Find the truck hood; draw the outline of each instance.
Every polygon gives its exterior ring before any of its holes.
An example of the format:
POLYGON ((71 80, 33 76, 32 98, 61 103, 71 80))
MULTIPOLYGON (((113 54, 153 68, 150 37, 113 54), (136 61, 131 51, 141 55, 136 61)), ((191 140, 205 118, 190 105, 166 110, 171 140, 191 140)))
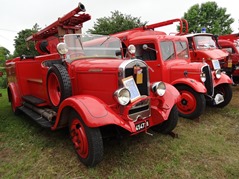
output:
POLYGON ((179 63, 171 66, 171 72, 174 73, 185 71, 192 72, 201 72, 201 68, 206 64, 199 62, 193 62, 191 63, 179 63))
POLYGON ((200 56, 204 56, 206 58, 219 59, 223 59, 228 56, 228 53, 223 51, 224 50, 216 49, 208 49, 206 50, 202 50, 195 52, 199 55, 200 53, 200 56))
POLYGON ((118 72, 118 69, 121 64, 124 60, 116 59, 83 59, 85 60, 81 59, 80 60, 76 60, 71 63, 71 65, 75 67, 76 72, 98 72, 109 71, 113 71, 117 70, 118 72))

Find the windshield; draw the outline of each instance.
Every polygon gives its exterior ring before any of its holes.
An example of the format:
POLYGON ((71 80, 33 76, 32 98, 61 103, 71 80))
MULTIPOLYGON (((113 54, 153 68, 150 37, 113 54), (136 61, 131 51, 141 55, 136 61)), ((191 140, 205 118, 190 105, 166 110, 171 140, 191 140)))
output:
POLYGON ((194 37, 194 41, 197 49, 205 49, 212 48, 216 48, 216 44, 214 40, 213 41, 212 36, 207 36, 203 35, 205 36, 198 36, 194 37))
POLYGON ((175 59, 175 53, 174 46, 172 41, 163 41, 161 42, 160 43, 160 49, 162 56, 162 57, 164 61, 172 59, 175 59))
POLYGON ((121 53, 121 43, 119 39, 115 37, 99 35, 91 34, 68 34, 64 36, 64 41, 68 47, 68 51, 66 55, 67 60, 74 60, 84 58, 118 58, 121 53))

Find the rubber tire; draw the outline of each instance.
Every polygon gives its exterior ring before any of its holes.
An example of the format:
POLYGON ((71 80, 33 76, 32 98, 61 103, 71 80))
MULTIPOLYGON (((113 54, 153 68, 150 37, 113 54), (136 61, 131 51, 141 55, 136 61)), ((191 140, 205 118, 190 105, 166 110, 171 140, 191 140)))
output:
POLYGON ((77 112, 74 111, 69 122, 69 129, 72 142, 74 146, 76 152, 80 160, 85 166, 89 167, 93 167, 101 161, 103 160, 103 141, 101 133, 99 128, 91 128, 87 127, 82 119, 77 112))
POLYGON ((187 93, 192 95, 195 99, 196 102, 195 103, 196 105, 194 111, 193 111, 189 113, 185 113, 185 112, 181 110, 180 105, 182 105, 182 99, 177 105, 179 113, 179 117, 180 116, 184 118, 190 119, 192 120, 197 118, 202 115, 205 110, 206 106, 206 100, 204 94, 200 93, 197 92, 190 87, 188 86, 182 85, 175 86, 177 90, 178 90, 181 95, 183 91, 187 91, 187 93))
POLYGON ((151 129, 156 132, 162 133, 163 134, 167 134, 173 131, 173 129, 177 126, 178 120, 178 110, 176 105, 174 105, 170 112, 170 114, 167 120, 162 123, 152 127, 151 129))
POLYGON ((214 94, 221 93, 219 94, 223 94, 224 98, 224 101, 221 103, 217 105, 212 105, 212 103, 210 103, 210 106, 214 106, 217 107, 222 108, 229 104, 232 98, 232 89, 230 84, 223 84, 216 86, 214 90, 214 94))
POLYGON ((63 100, 71 96, 72 96, 72 87, 70 78, 68 72, 64 66, 60 64, 55 64, 49 68, 47 75, 47 92, 49 100, 51 104, 53 110, 57 112, 60 105, 63 100))

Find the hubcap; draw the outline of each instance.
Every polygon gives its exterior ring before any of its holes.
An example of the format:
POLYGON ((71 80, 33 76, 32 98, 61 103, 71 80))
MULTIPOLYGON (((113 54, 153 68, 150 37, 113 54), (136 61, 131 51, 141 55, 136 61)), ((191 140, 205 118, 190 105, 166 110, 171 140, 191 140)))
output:
POLYGON ((72 141, 74 145, 76 151, 80 157, 85 158, 88 156, 88 143, 86 134, 84 128, 81 123, 78 119, 74 119, 71 125, 71 129, 70 127, 71 133, 72 141))

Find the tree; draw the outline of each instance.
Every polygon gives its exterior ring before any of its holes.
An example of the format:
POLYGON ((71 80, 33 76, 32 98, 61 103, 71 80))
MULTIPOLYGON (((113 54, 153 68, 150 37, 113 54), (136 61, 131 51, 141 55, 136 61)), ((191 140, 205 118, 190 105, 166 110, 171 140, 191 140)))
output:
POLYGON ((140 18, 134 17, 133 17, 130 15, 123 14, 118 11, 113 11, 115 12, 111 12, 111 17, 108 17, 98 18, 94 24, 93 28, 88 30, 87 32, 91 33, 96 34, 106 35, 111 34, 122 31, 134 28, 145 25, 148 22, 141 22, 140 18))
POLYGON ((201 6, 198 4, 194 5, 185 13, 183 18, 187 20, 188 22, 189 28, 189 32, 192 33, 201 32, 202 27, 206 28, 206 32, 209 33, 220 35, 225 34, 229 34, 233 32, 233 31, 230 26, 234 21, 234 19, 230 18, 230 14, 226 14, 226 8, 222 8, 218 7, 217 3, 213 1, 212 2, 208 1, 210 2, 202 3, 201 6))
POLYGON ((4 47, 0 47, 0 66, 4 66, 5 61, 11 57, 10 51, 4 47))
POLYGON ((33 42, 26 43, 26 38, 30 36, 40 30, 40 29, 38 25, 39 24, 35 24, 32 29, 26 29, 19 32, 18 31, 18 36, 15 36, 14 43, 15 41, 14 47, 15 45, 14 57, 20 56, 23 55, 38 55, 38 53, 35 49, 34 44, 33 42))

